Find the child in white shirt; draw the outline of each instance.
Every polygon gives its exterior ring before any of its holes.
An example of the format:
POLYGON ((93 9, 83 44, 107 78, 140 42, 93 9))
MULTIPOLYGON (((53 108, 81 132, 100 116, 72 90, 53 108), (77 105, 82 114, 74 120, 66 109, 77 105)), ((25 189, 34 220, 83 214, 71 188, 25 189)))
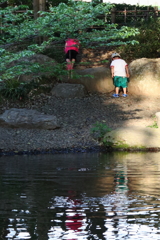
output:
POLYGON ((127 90, 128 85, 129 71, 128 64, 122 59, 118 53, 113 53, 111 57, 112 59, 111 66, 110 64, 111 70, 111 72, 113 80, 115 87, 115 94, 113 94, 113 97, 119 97, 119 88, 122 87, 123 89, 123 97, 127 97, 126 88, 127 90))

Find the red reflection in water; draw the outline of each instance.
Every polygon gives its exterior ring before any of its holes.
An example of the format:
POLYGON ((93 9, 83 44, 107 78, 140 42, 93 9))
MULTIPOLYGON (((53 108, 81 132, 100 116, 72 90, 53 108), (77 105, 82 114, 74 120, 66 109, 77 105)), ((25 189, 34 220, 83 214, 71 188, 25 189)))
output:
MULTIPOLYGON (((66 227, 68 230, 72 230, 76 232, 80 232, 81 230, 80 228, 82 225, 83 216, 78 212, 77 212, 79 204, 81 204, 81 200, 79 200, 75 198, 76 196, 76 192, 74 191, 70 191, 68 192, 69 194, 68 201, 72 203, 73 205, 73 207, 71 207, 69 212, 66 217, 67 217, 67 219, 65 223, 66 227)), ((70 239, 68 240, 78 240, 74 238, 70 239)))

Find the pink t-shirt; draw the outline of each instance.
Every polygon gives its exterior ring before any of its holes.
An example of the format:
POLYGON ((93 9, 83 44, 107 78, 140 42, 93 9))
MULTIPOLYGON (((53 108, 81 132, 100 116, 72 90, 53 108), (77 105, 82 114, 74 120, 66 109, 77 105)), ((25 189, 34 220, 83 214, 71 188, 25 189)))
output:
POLYGON ((78 45, 79 47, 79 41, 75 39, 68 39, 66 40, 65 49, 65 53, 66 53, 70 50, 74 50, 78 52, 79 52, 79 48, 75 46, 71 46, 74 45, 78 45))

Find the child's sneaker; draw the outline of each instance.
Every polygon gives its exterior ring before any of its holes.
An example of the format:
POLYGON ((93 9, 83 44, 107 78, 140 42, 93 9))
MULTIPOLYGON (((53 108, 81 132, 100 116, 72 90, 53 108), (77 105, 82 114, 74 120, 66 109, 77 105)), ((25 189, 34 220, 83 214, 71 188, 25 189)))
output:
POLYGON ((118 94, 113 94, 112 96, 116 98, 120 97, 119 96, 118 94))
POLYGON ((129 96, 126 94, 121 95, 124 97, 125 97, 129 96))

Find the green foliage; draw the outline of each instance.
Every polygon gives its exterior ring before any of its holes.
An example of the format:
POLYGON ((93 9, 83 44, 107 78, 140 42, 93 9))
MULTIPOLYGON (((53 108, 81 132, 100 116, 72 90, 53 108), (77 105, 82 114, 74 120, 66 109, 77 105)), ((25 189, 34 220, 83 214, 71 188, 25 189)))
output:
MULTIPOLYGON (((85 78, 93 78, 95 77, 91 74, 85 74, 83 75, 79 74, 73 70, 72 71, 72 78, 77 79, 82 79, 82 77, 85 78)), ((67 72, 68 72, 68 71, 67 70, 67 72)))
MULTIPOLYGON (((103 46, 116 46, 124 44, 135 44, 134 39, 129 39, 138 33, 138 30, 134 28, 129 28, 125 26, 117 30, 117 25, 104 22, 104 17, 108 14, 113 5, 106 3, 94 4, 86 2, 69 0, 68 3, 61 2, 56 6, 51 5, 49 11, 45 12, 39 12, 40 16, 35 21, 31 15, 31 10, 26 10, 26 12, 15 14, 15 11, 22 9, 29 9, 23 5, 16 7, 8 7, 5 9, 1 9, 1 23, 0 30, 3 33, 0 39, 1 48, 0 53, 1 60, 0 77, 0 81, 16 79, 23 75, 28 75, 33 73, 38 76, 38 72, 50 72, 51 75, 59 80, 62 75, 66 74, 62 58, 59 62, 63 65, 58 65, 53 69, 45 63, 43 67, 36 63, 28 62, 24 59, 36 53, 45 53, 50 45, 62 44, 64 47, 64 42, 67 37, 79 38, 82 47, 86 47, 95 48, 103 46), (22 43, 29 39, 28 45, 25 49, 18 52, 6 50, 5 44, 12 44, 22 43)), ((64 52, 61 52, 61 56, 64 56, 64 52)), ((55 54, 53 54, 53 59, 55 54)))
POLYGON ((95 6, 91 3, 79 1, 74 1, 70 0, 67 4, 61 2, 58 6, 54 7, 50 7, 50 12, 40 12, 40 17, 34 20, 30 18, 30 11, 28 11, 24 14, 14 14, 15 8, 7 8, 1 12, 6 16, 2 20, 2 27, 3 32, 7 32, 12 37, 7 40, 12 42, 19 41, 30 36, 34 37, 39 36, 47 38, 46 44, 43 41, 43 46, 39 46, 40 50, 46 47, 50 42, 57 41, 64 41, 68 37, 77 37, 81 42, 82 46, 91 46, 91 43, 95 42, 97 46, 112 45, 118 45, 125 44, 125 39, 133 35, 137 34, 137 29, 133 29, 125 27, 117 30, 117 25, 105 23, 104 18, 99 17, 109 14, 112 5, 107 3, 105 4, 102 3, 95 6), (14 25, 11 23, 14 22, 14 25))
POLYGON ((12 6, 17 6, 22 5, 22 3, 23 1, 23 4, 29 6, 30 8, 33 7, 33 0, 22 0, 24 1, 20 0, 8 0, 8 4, 12 6))
POLYGON ((17 53, 13 53, 5 51, 5 49, 0 48, 0 53, 2 61, 1 63, 0 76, 0 81, 1 81, 18 78, 22 75, 32 73, 36 71, 38 72, 40 68, 40 66, 36 63, 33 64, 33 63, 22 60, 21 61, 18 59, 23 59, 24 57, 28 57, 34 55, 34 52, 26 50, 27 51, 22 51, 17 53), (11 64, 14 62, 16 64, 11 64))
POLYGON ((27 26, 27 28, 30 27, 26 25, 30 23, 30 21, 32 18, 31 14, 34 12, 30 10, 28 10, 28 6, 24 5, 20 5, 20 6, 13 7, 9 7, 0 10, 0 20, 1 24, 0 29, 1 33, 2 33, 0 37, 0 44, 8 43, 18 41, 19 41, 23 38, 21 36, 25 30, 24 28, 23 30, 23 24, 27 26), (21 13, 15 14, 16 11, 20 11, 21 10, 26 10, 24 14, 23 12, 21 13))
MULTIPOLYGON (((23 1, 23 4, 29 6, 29 9, 33 9, 33 0, 22 0, 24 1, 20 0, 8 0, 7 3, 8 1, 8 5, 13 6, 18 6, 22 4, 23 1)), ((66 3, 69 1, 67 0, 47 0, 46 3, 46 9, 48 9, 50 5, 51 6, 56 6, 60 4, 62 2, 66 3)), ((1 3, 5 2, 5 0, 0 0, 0 4, 1 3)))
POLYGON ((158 125, 156 121, 154 121, 153 125, 148 126, 148 127, 153 128, 158 128, 158 125))
POLYGON ((111 129, 104 123, 96 122, 91 129, 91 133, 92 133, 94 137, 96 137, 99 141, 102 140, 102 139, 106 133, 111 131, 111 129))
POLYGON ((28 95, 29 92, 34 88, 38 86, 38 84, 37 83, 33 81, 29 83, 23 83, 21 82, 17 79, 10 79, 12 80, 7 80, 0 85, 0 95, 5 98, 7 99, 11 99, 16 100, 25 99, 28 95))
POLYGON ((61 3, 66 3, 67 5, 68 1, 69 0, 48 0, 48 5, 51 5, 53 8, 53 6, 57 6, 61 3))
POLYGON ((46 47, 42 52, 43 54, 48 56, 48 57, 52 58, 59 63, 64 63, 65 59, 64 52, 64 44, 58 44, 54 45, 52 47, 52 45, 48 48, 46 47))
POLYGON ((0 75, 0 81, 2 81, 14 79, 19 79, 23 74, 28 75, 28 78, 32 78, 27 80, 36 79, 40 74, 42 75, 49 74, 50 77, 57 78, 58 80, 62 79, 62 76, 66 75, 66 71, 64 68, 64 63, 62 64, 54 64, 55 62, 53 61, 53 65, 51 61, 49 62, 45 62, 44 64, 40 64, 29 60, 35 53, 33 51, 29 50, 21 51, 22 52, 13 53, 5 51, 5 49, 0 48, 0 53, 1 57, 3 60, 1 64, 0 75))
POLYGON ((147 58, 155 58, 160 57, 160 18, 156 18, 158 19, 152 19, 147 23, 143 23, 139 29, 139 34, 135 36, 135 40, 136 40, 140 43, 137 45, 130 45, 121 47, 120 50, 122 53, 122 57, 123 55, 127 56, 128 59, 134 59, 146 57, 147 58))
POLYGON ((41 72, 42 70, 45 74, 45 72, 49 72, 50 76, 52 76, 52 77, 57 79, 58 80, 62 80, 64 75, 65 77, 67 74, 67 72, 64 66, 66 65, 63 63, 61 64, 57 64, 53 67, 52 68, 49 66, 47 66, 47 64, 42 65, 41 68, 41 72))

